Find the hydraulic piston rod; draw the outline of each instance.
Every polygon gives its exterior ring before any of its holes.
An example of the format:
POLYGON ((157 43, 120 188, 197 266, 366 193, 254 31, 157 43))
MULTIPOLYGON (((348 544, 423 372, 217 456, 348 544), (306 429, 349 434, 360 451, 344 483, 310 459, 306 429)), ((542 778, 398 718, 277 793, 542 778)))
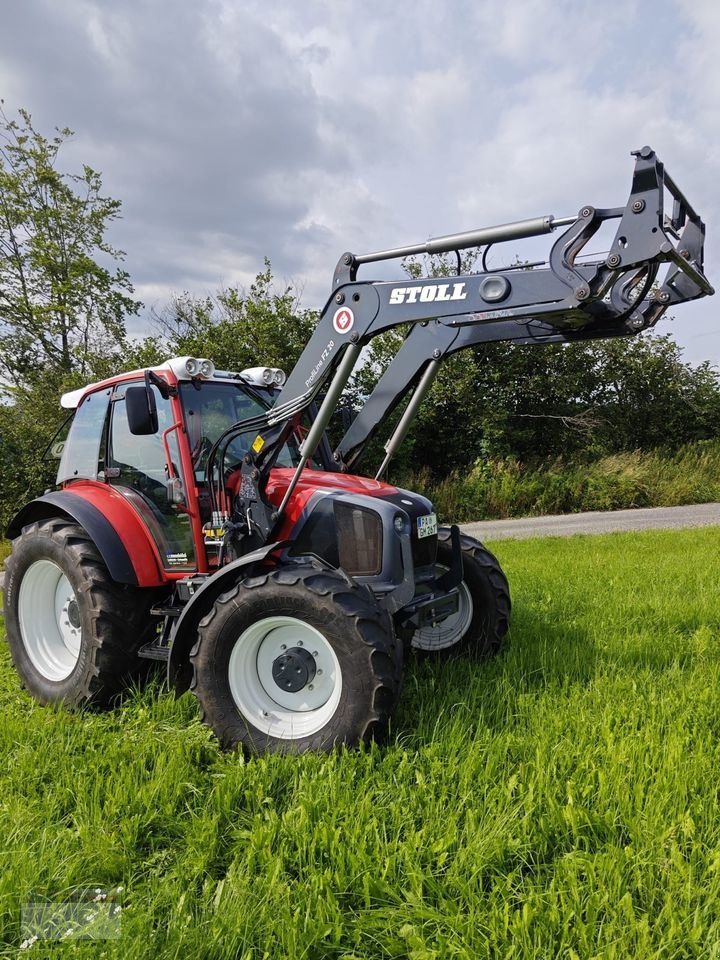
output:
POLYGON ((300 448, 301 458, 277 512, 278 517, 282 514, 295 488, 304 467, 319 445, 325 430, 336 408, 340 396, 353 370, 356 361, 361 351, 361 346, 355 343, 351 343, 347 345, 345 354, 329 387, 318 413, 300 448))
POLYGON ((440 361, 433 358, 427 366, 404 412, 393 433, 384 446, 386 454, 382 463, 374 479, 379 480, 385 472, 390 462, 402 444, 413 422, 421 404, 429 391, 440 369, 440 361))
POLYGON ((403 258, 419 254, 435 254, 535 236, 552 232, 556 228, 574 223, 577 217, 556 218, 550 215, 523 220, 456 234, 447 235, 427 240, 426 242, 367 254, 355 255, 357 265, 391 259, 403 258))

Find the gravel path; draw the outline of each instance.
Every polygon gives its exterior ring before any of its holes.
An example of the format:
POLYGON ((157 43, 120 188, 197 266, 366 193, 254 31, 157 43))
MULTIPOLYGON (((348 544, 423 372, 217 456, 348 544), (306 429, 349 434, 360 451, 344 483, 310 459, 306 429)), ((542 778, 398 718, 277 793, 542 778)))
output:
POLYGON ((575 514, 476 522, 462 525, 463 531, 481 540, 519 539, 582 534, 592 534, 653 529, 677 529, 720 525, 720 502, 686 506, 579 513, 575 514))

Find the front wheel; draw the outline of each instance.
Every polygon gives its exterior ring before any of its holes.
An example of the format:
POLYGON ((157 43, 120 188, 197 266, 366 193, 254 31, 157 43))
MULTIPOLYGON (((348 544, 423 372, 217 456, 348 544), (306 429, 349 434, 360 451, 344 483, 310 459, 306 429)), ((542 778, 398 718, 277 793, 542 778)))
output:
POLYGON ((372 738, 380 739, 385 733, 399 693, 403 649, 394 636, 390 619, 370 594, 337 572, 305 565, 280 568, 240 582, 216 601, 212 610, 199 624, 199 638, 190 655, 193 668, 192 691, 200 703, 204 719, 225 748, 244 747, 251 753, 325 751, 342 744, 351 747, 372 738))
MULTIPOLYGON (((459 589, 459 610, 435 625, 428 625, 416 631, 412 639, 412 648, 427 652, 466 652, 476 656, 491 656, 501 652, 510 623, 511 600, 507 580, 497 559, 480 541, 465 535, 460 535, 464 573, 459 589)), ((443 527, 439 529, 436 568, 438 575, 449 569, 452 563, 451 529, 443 527)))

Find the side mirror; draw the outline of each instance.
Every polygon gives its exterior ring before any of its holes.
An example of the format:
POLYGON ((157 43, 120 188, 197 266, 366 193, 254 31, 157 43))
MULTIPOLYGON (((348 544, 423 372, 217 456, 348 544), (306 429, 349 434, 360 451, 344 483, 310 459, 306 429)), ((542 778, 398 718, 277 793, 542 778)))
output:
POLYGON ((156 401, 152 389, 148 386, 127 387, 125 394, 126 414, 131 435, 149 435, 156 434, 159 428, 156 401))

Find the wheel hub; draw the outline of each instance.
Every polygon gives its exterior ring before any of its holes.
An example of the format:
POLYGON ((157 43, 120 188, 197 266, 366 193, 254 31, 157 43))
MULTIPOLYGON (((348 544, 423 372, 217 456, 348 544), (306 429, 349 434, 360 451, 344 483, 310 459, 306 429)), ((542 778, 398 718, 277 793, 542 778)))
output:
POLYGON ((67 610, 67 614, 70 625, 77 630, 80 627, 81 623, 79 607, 77 601, 74 599, 70 601, 67 610))
POLYGON ((261 730, 278 739, 293 740, 313 735, 326 725, 337 709, 343 688, 342 672, 332 644, 319 630, 306 621, 286 615, 273 615, 256 621, 244 629, 233 646, 228 665, 228 677, 231 694, 239 712, 261 730))
POLYGON ((272 662, 272 675, 276 685, 286 692, 295 693, 305 688, 314 679, 316 672, 316 663, 314 657, 305 649, 301 647, 293 647, 280 655, 272 662))

